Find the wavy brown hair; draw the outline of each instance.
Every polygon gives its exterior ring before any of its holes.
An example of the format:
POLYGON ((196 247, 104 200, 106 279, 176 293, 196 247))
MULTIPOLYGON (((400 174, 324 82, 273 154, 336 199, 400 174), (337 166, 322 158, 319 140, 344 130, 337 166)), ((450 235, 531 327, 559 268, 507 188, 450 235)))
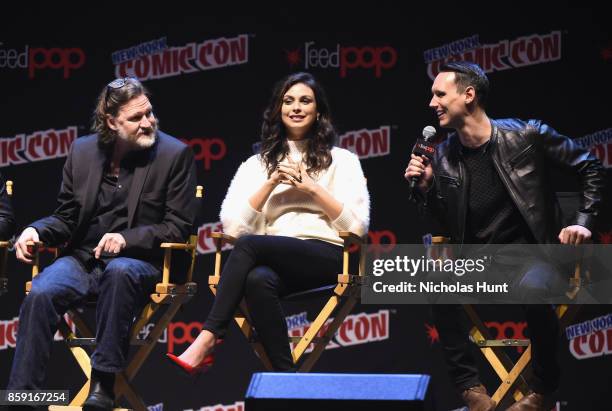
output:
POLYGON ((116 116, 122 106, 132 99, 144 95, 151 97, 148 91, 137 78, 127 77, 122 79, 115 79, 106 85, 98 97, 96 106, 92 118, 92 132, 98 133, 98 143, 101 147, 106 148, 110 147, 115 141, 118 135, 115 131, 108 127, 107 120, 107 115, 116 116), (119 87, 113 87, 118 80, 120 85, 122 80, 123 85, 119 87))
POLYGON ((264 112, 261 136, 261 155, 269 175, 273 173, 279 163, 289 152, 285 127, 282 121, 281 110, 284 96, 288 90, 296 84, 301 83, 311 88, 314 94, 318 114, 318 118, 313 124, 307 134, 306 154, 305 158, 308 174, 314 174, 327 168, 332 164, 331 150, 336 140, 336 132, 332 124, 329 105, 324 90, 318 81, 310 73, 301 72, 290 75, 279 81, 275 86, 268 106, 264 112))

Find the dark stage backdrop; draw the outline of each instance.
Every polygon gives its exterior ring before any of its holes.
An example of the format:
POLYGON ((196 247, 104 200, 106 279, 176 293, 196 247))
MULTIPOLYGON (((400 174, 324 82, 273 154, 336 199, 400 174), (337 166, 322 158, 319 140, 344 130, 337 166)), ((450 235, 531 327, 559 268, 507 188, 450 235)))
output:
MULTIPOLYGON (((608 169, 612 164, 612 125, 610 119, 612 40, 604 10, 556 10, 536 13, 529 10, 459 15, 441 10, 404 16, 392 8, 353 17, 318 20, 314 10, 310 19, 298 19, 288 14, 271 18, 189 17, 156 24, 135 16, 137 9, 119 7, 112 15, 112 28, 102 28, 105 21, 82 18, 49 20, 5 16, 0 36, 1 115, 0 134, 0 172, 15 183, 14 205, 20 227, 53 211, 61 179, 61 169, 72 140, 88 134, 95 98, 102 87, 115 76, 133 75, 141 78, 152 93, 152 101, 163 130, 191 144, 197 160, 198 182, 206 188, 200 218, 196 279, 201 287, 197 296, 177 316, 134 382, 152 410, 242 410, 243 396, 252 373, 263 369, 235 326, 218 352, 215 368, 195 382, 179 374, 162 358, 165 351, 182 352, 195 336, 213 301, 205 282, 213 267, 211 232, 220 228, 218 212, 229 183, 239 164, 251 155, 259 134, 262 115, 274 82, 288 73, 305 70, 315 74, 327 90, 340 138, 339 145, 355 151, 360 157, 372 197, 372 219, 369 236, 372 244, 419 243, 424 234, 437 231, 435 226, 418 215, 407 199, 407 182, 402 178, 413 144, 425 125, 438 125, 428 105, 432 80, 441 62, 458 58, 478 61, 490 75, 492 90, 489 114, 493 117, 540 118, 595 152, 608 169)), ((313 370, 318 372, 431 373, 435 410, 448 410, 460 407, 460 400, 451 387, 428 306, 385 306, 358 305, 313 370)), ((608 306, 585 307, 571 330, 580 332, 559 337, 563 374, 559 410, 611 409, 610 384, 612 377, 612 309, 608 306), (599 327, 585 327, 600 316, 599 327)), ((0 387, 5 387, 14 352, 18 313, 29 269, 9 257, 9 292, 0 298, 0 387)), ((60 341, 56 341, 48 370, 48 387, 78 389, 84 378, 60 341)), ((516 339, 528 334, 519 306, 484 310, 483 316, 495 335, 516 339)), ((322 301, 286 306, 291 333, 297 333, 308 327, 322 301)), ((577 190, 576 181, 551 169, 557 191, 577 190)), ((594 233, 598 241, 610 243, 612 236, 609 216, 594 233)), ((485 382, 491 390, 498 380, 483 362, 485 382)))

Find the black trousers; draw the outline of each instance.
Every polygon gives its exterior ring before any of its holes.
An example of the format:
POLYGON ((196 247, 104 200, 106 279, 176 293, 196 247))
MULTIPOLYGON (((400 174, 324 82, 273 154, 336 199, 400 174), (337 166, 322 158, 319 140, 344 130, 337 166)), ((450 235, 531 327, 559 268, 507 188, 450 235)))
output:
POLYGON ((341 268, 342 256, 342 247, 319 240, 302 240, 290 237, 259 235, 246 235, 238 239, 223 269, 214 304, 203 327, 220 338, 224 336, 229 325, 242 298, 246 300, 253 324, 271 362, 276 371, 288 371, 294 368, 288 340, 288 331, 280 300, 285 295, 335 283, 341 268))
MULTIPOLYGON (((532 374, 530 385, 535 392, 548 393, 557 389, 560 377, 560 371, 557 359, 559 336, 559 320, 551 304, 522 304, 529 332, 532 350, 532 374)), ((468 339, 470 324, 462 305, 439 305, 432 305, 434 321, 438 330, 450 376, 459 391, 481 384, 473 355, 474 346, 468 339)), ((528 297, 527 301, 538 300, 537 296, 546 294, 550 288, 559 287, 560 275, 552 265, 532 260, 526 264, 508 265, 499 269, 501 275, 509 276, 508 270, 514 270, 515 282, 519 288, 519 292, 528 297)))

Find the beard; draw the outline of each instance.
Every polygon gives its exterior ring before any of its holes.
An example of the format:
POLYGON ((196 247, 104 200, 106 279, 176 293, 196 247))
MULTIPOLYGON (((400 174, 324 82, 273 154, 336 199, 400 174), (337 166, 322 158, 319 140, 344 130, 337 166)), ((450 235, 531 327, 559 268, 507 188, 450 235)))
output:
POLYGON ((141 150, 146 149, 151 147, 155 144, 158 130, 157 123, 149 128, 145 129, 139 129, 136 135, 127 135, 120 131, 117 132, 117 138, 124 141, 129 144, 130 147, 135 150, 141 150))

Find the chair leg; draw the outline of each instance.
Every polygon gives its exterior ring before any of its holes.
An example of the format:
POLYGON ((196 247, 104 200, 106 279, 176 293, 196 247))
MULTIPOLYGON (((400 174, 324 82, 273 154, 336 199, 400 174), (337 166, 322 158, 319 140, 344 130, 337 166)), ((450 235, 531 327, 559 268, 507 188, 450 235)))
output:
POLYGON ((297 363, 306 350, 313 341, 331 314, 333 312, 340 302, 340 298, 334 295, 330 298, 314 321, 311 324, 309 328, 295 347, 292 353, 294 361, 294 363, 297 363))
POLYGON ((157 311, 161 305, 151 302, 146 305, 137 321, 133 324, 132 331, 131 339, 130 343, 132 344, 136 342, 138 334, 143 327, 144 327, 157 311))
MULTIPOLYGON (((123 373, 119 373, 115 387, 116 401, 125 396, 134 409, 138 409, 142 403, 144 407, 142 400, 131 387, 130 383, 152 351, 157 341, 182 304, 187 297, 182 295, 175 297, 172 303, 165 309, 163 314, 156 324, 150 332, 147 338, 147 342, 139 348, 123 373)), ((151 317, 155 311, 148 311, 151 317)), ((133 329, 136 334, 139 330, 133 329)), ((151 318, 149 317, 145 322, 151 318)), ((146 405, 144 409, 146 411, 146 405)))
POLYGON ((238 326, 243 334, 249 342, 267 371, 275 371, 268 356, 262 344, 258 341, 254 339, 254 329, 248 319, 250 316, 246 302, 242 300, 234 318, 238 326))
MULTIPOLYGON (((81 347, 75 346, 70 346, 69 348, 71 352, 87 379, 87 380, 76 395, 76 396, 71 399, 70 406, 79 406, 84 403, 89 393, 91 374, 91 362, 90 355, 86 350, 81 347)), ((87 338, 93 337, 93 335, 78 314, 73 312, 71 313, 73 321, 83 336, 87 338)), ((71 329, 63 318, 60 322, 58 327, 66 342, 75 337, 71 329)))
MULTIPOLYGON (((524 370, 531 360, 531 346, 528 346, 526 350, 522 354, 517 362, 508 373, 506 378, 502 378, 502 383, 491 398, 499 404, 504 398, 515 384, 518 383, 524 370)), ((517 401, 521 399, 527 392, 517 388, 512 397, 517 401)))
MULTIPOLYGON (((521 356, 525 362, 520 368, 520 372, 516 375, 512 372, 516 367, 514 363, 507 354, 503 351, 505 347, 480 347, 481 351, 502 382, 496 392, 499 398, 493 398, 499 405, 512 387, 516 388, 512 393, 512 397, 517 401, 521 399, 529 390, 528 384, 522 375, 523 370, 530 360, 530 352, 525 356, 527 349, 521 356)), ((473 327, 470 331, 470 335, 474 341, 478 341, 483 340, 487 341, 493 339, 488 329, 477 314, 471 305, 463 305, 468 316, 473 323, 473 327)))
POLYGON ((117 395, 116 398, 116 402, 121 397, 125 396, 129 404, 130 404, 134 411, 147 411, 147 407, 140 396, 136 392, 130 383, 124 371, 116 374, 116 381, 114 389, 116 393, 121 392, 121 396, 117 395))
MULTIPOLYGON (((511 359, 503 351, 493 349, 501 347, 480 347, 483 354, 496 372, 502 382, 493 395, 492 399, 497 402, 498 406, 504 401, 510 391, 515 402, 519 400, 528 392, 528 386, 522 374, 532 359, 531 354, 531 345, 528 345, 526 349, 521 355, 516 363, 513 363, 511 359), (510 390, 515 387, 514 391, 510 390)), ((488 328, 484 325, 471 306, 465 305, 464 307, 474 326, 469 334, 476 340, 492 340, 488 328)), ((561 320, 562 326, 571 322, 579 310, 580 306, 574 305, 561 305, 556 308, 557 317, 561 320)))
POLYGON ((334 311, 340 304, 344 294, 349 294, 348 291, 352 288, 345 284, 338 284, 335 289, 335 295, 332 295, 311 325, 302 338, 294 348, 292 353, 295 364, 298 362, 311 343, 312 343, 322 327, 324 326, 328 319, 334 311))
MULTIPOLYGON (((357 302, 357 296, 351 296, 341 307, 336 314, 334 319, 325 332, 323 339, 316 343, 313 350, 304 361, 302 365, 299 368, 299 372, 309 372, 322 354, 327 345, 328 342, 336 332, 343 322, 348 314, 349 314, 357 302)), ((296 363, 300 358, 295 358, 296 363)), ((338 298, 334 296, 333 298, 338 298)))

